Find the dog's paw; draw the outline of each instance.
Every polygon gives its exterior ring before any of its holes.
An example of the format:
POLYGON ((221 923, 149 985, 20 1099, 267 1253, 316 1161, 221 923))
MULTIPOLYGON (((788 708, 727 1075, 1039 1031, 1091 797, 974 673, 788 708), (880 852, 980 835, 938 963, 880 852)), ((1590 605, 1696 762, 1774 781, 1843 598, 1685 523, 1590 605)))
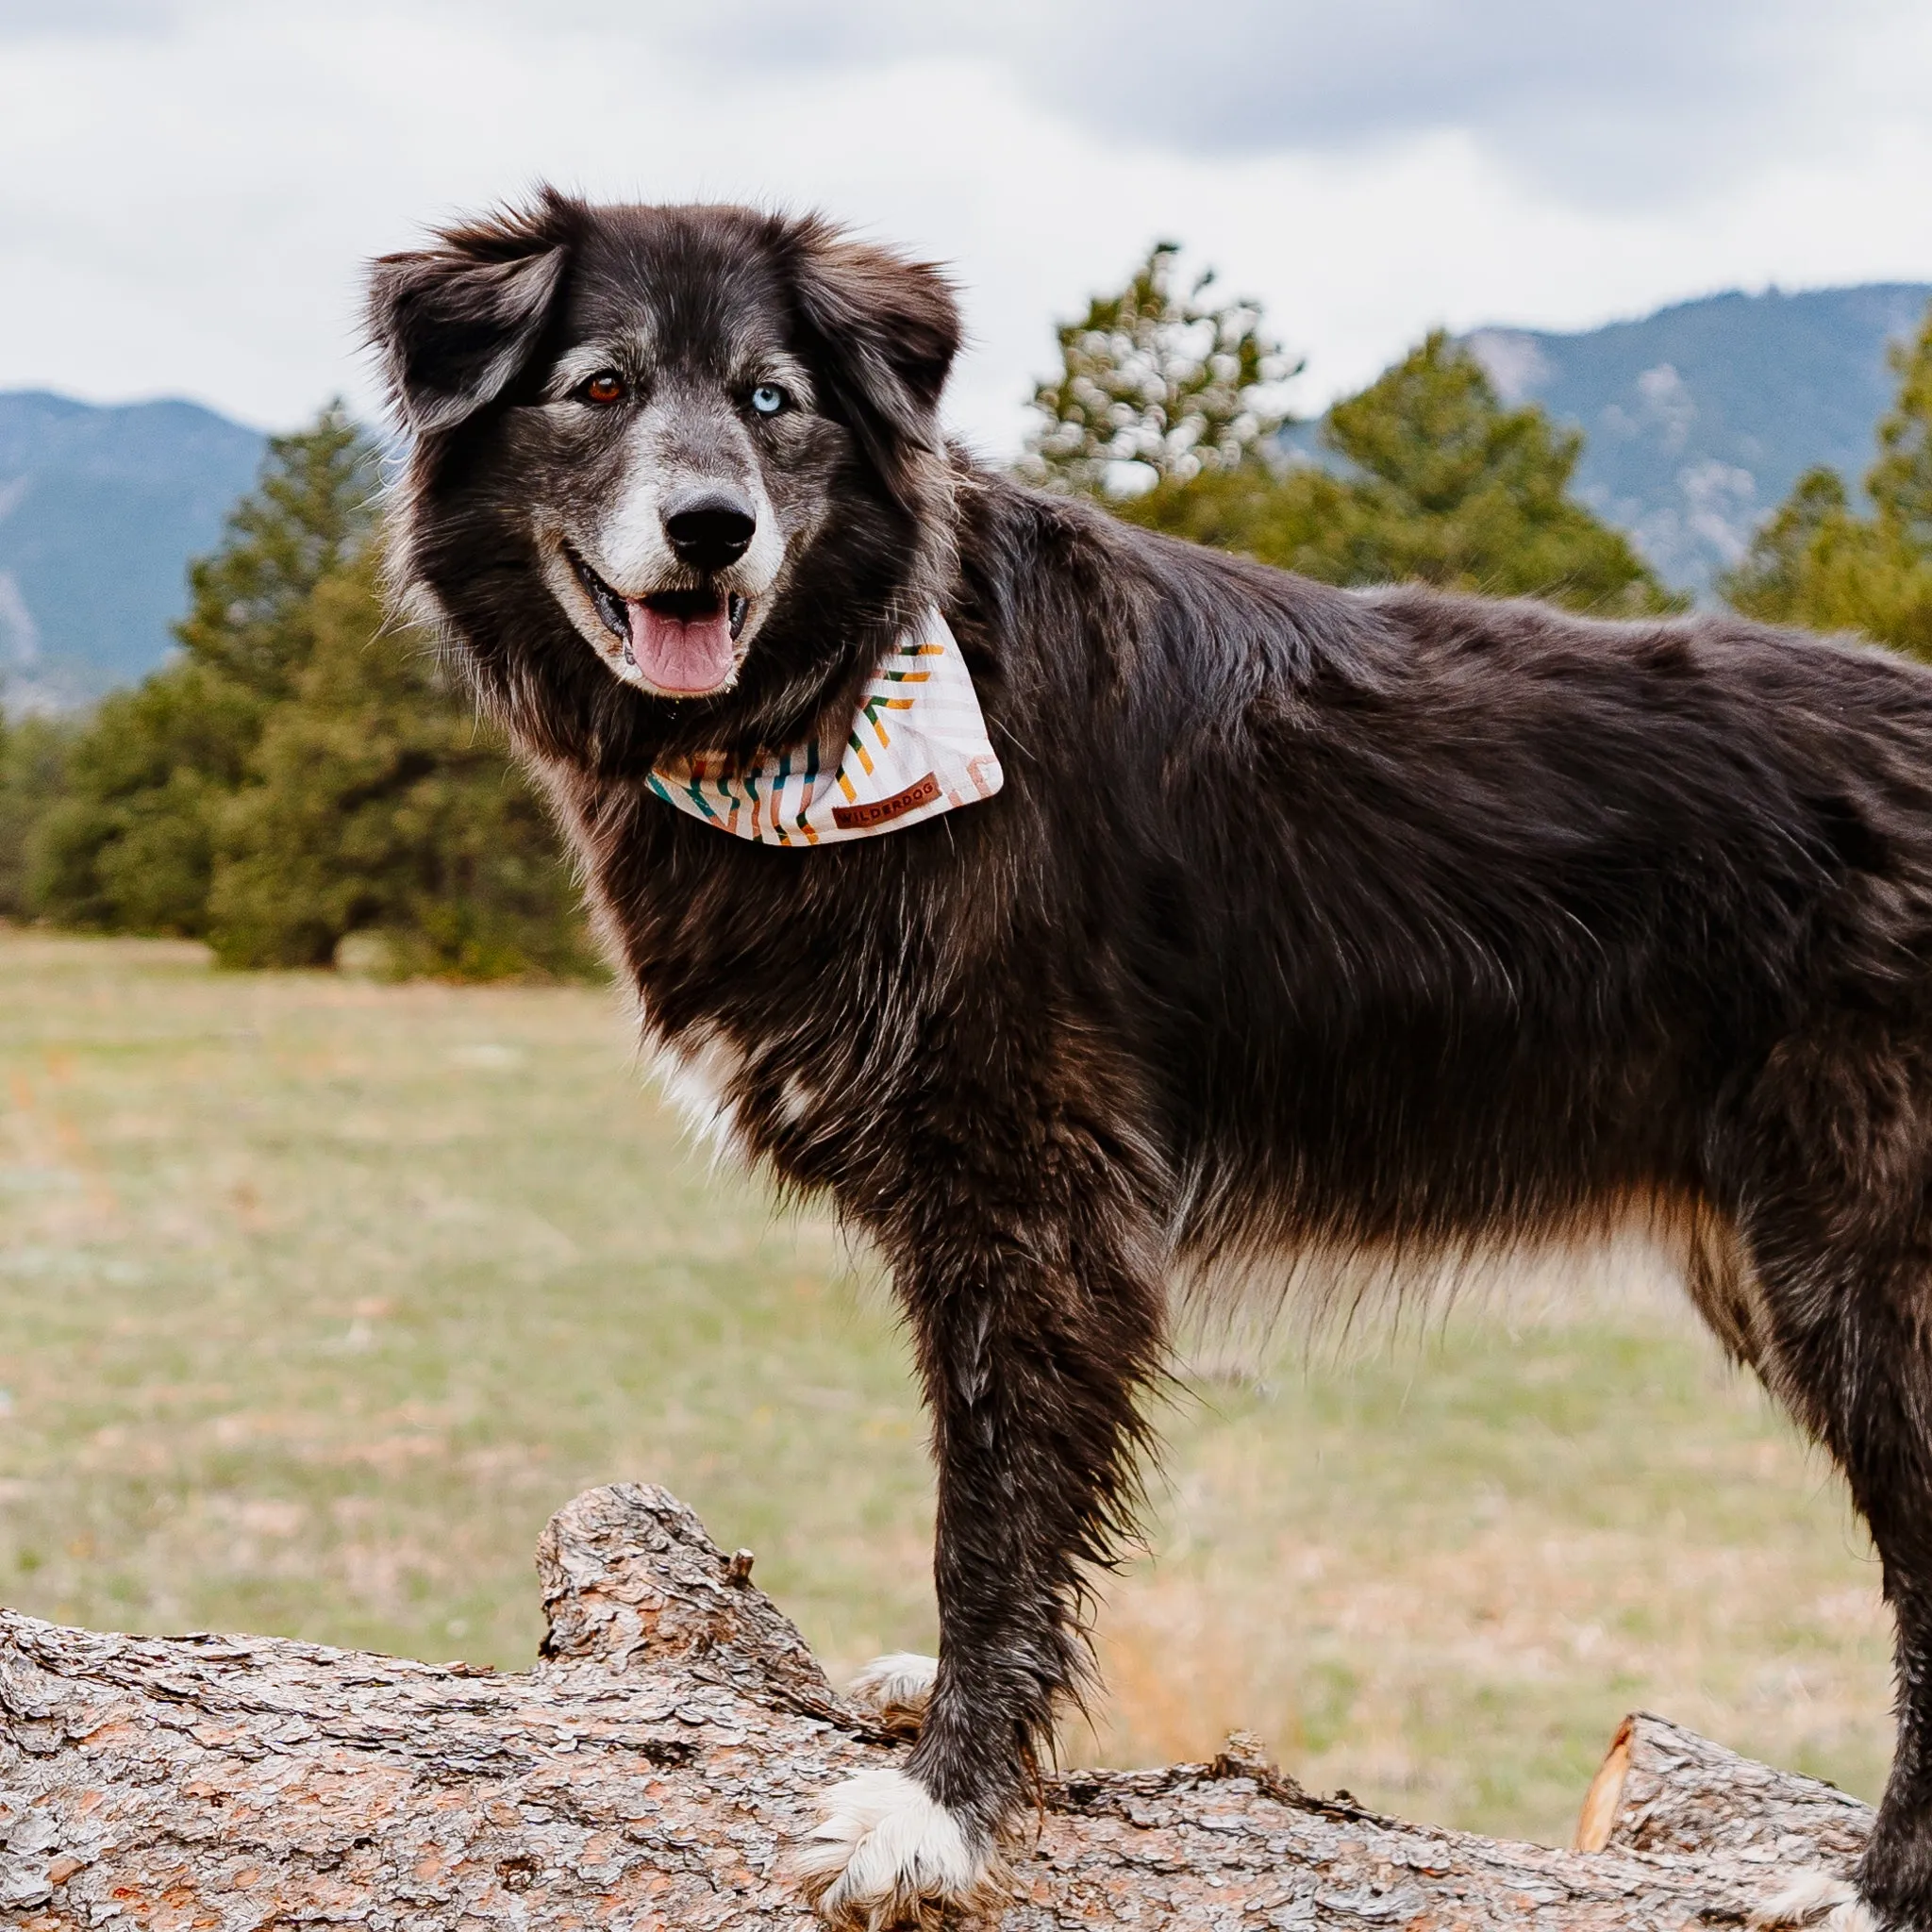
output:
POLYGON ((893 1653, 874 1658, 857 1674, 848 1687, 848 1695, 868 1709, 884 1731, 908 1738, 918 1736, 939 1667, 935 1658, 912 1653, 893 1653))
POLYGON ((1808 1869, 1795 1874, 1752 1913, 1748 1923, 1754 1932, 1882 1932, 1879 1920, 1858 1896, 1856 1887, 1847 1878, 1818 1869, 1808 1869))
POLYGON ((886 1927, 937 1928, 959 1914, 977 1915, 1003 1896, 1004 1867, 993 1843, 932 1797, 916 1779, 894 1769, 866 1771, 825 1793, 823 1820, 796 1848, 791 1858, 792 1875, 820 1917, 841 1932, 883 1932, 886 1927))

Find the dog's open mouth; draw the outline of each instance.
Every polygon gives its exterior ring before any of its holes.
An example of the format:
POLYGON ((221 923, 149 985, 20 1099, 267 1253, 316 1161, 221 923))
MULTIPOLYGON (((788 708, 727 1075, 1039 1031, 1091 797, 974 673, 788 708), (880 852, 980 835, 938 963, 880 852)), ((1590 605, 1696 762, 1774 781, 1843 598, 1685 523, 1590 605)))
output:
POLYGON ((625 599, 573 548, 566 547, 567 558, 606 627, 622 645, 624 660, 658 691, 673 695, 701 695, 719 691, 731 682, 736 669, 736 644, 749 610, 748 599, 736 592, 724 593, 713 588, 659 591, 639 599, 625 599))

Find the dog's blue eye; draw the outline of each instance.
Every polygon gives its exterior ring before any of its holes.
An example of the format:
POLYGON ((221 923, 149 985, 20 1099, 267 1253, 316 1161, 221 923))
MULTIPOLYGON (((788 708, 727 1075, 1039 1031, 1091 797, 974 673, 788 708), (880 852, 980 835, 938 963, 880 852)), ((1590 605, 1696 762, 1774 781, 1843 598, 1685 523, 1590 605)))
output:
POLYGON ((752 392, 751 401, 754 410, 761 415, 772 416, 779 412, 785 406, 787 399, 785 391, 775 385, 766 384, 756 388, 752 392))

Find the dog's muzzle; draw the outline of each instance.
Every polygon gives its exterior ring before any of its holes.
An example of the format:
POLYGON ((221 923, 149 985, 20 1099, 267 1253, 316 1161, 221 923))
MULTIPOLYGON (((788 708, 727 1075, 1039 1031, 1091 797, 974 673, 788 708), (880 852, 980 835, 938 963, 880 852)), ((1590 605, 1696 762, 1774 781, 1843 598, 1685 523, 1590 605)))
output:
MULTIPOLYGON (((636 599, 623 597, 575 548, 565 544, 565 557, 606 627, 622 646, 624 658, 658 690, 669 695, 704 695, 730 684, 736 673, 736 645, 749 611, 748 599, 737 592, 722 592, 714 587, 663 591, 636 599)), ((743 553, 741 544, 727 561, 743 553)))

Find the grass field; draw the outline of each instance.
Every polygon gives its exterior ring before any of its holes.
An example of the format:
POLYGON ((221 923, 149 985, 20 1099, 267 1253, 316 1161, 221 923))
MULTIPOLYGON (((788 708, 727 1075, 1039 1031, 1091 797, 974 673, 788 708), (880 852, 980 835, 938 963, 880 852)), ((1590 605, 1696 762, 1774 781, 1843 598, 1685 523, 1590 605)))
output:
MULTIPOLYGON (((0 934, 0 1599, 58 1620, 147 1631, 238 1626, 509 1667, 528 1662, 540 1627, 529 1554, 547 1513, 590 1482, 658 1479, 697 1507, 719 1541, 758 1551, 758 1574, 836 1672, 882 1648, 930 1648, 929 1494, 918 1406, 884 1292, 819 1220, 776 1217, 757 1188, 693 1155, 636 1074, 615 1001, 597 991, 376 986, 323 974, 216 974, 194 947, 0 934)), ((1253 1372, 1191 1381, 1164 1421, 1172 1450, 1146 1555, 1108 1588, 1100 1641, 1111 1698, 1065 1740, 1070 1757, 1131 1763, 1208 1752, 1231 1724, 1257 1728, 1302 1776, 1417 1817, 1560 1840, 1618 1716, 1649 1705, 1749 1752, 1874 1793, 1886 1761, 1888 1667, 1875 1570, 1832 1475, 1654 1291, 1557 1315, 1490 1309, 1306 1361, 1277 1350, 1253 1372)))

